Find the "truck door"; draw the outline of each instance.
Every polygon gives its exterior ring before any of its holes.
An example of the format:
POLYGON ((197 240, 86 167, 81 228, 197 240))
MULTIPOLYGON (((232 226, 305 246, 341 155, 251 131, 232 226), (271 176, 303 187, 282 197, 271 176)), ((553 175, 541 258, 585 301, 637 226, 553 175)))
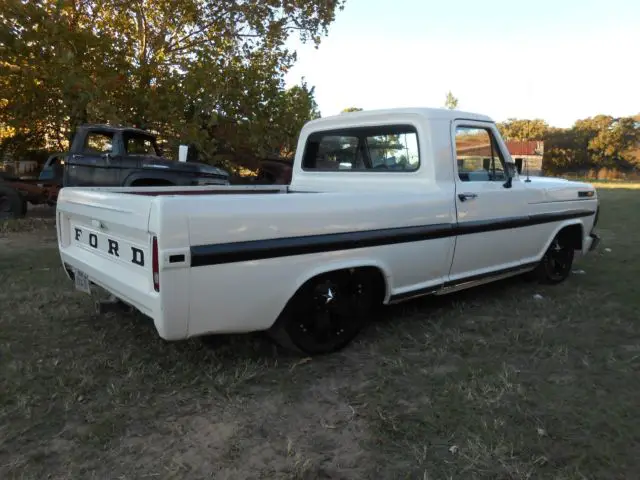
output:
POLYGON ((123 155, 119 161, 120 170, 120 180, 121 184, 133 173, 143 167, 144 159, 151 157, 160 157, 159 151, 155 137, 151 135, 136 131, 130 131, 124 130, 121 137, 123 155))
POLYGON ((84 142, 79 151, 72 153, 68 167, 66 177, 65 186, 114 186, 118 185, 117 178, 117 169, 113 169, 112 159, 119 154, 117 146, 114 151, 114 132, 109 130, 93 129, 86 132, 84 142))
POLYGON ((454 151, 455 202, 457 211, 456 244, 449 280, 454 281, 521 266, 521 262, 528 242, 526 224, 528 213, 527 193, 522 183, 514 179, 509 186, 505 162, 507 155, 494 124, 474 121, 457 121, 452 123, 452 136, 454 151))

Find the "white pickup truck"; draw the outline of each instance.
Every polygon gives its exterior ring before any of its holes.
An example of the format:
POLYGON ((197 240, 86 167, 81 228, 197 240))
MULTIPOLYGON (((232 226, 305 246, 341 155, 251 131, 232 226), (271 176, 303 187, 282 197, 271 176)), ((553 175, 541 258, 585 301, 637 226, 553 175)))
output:
POLYGON ((544 282, 561 283, 570 273, 575 252, 585 254, 597 246, 598 236, 594 233, 599 207, 596 191, 590 184, 540 177, 527 178, 519 173, 493 121, 488 116, 441 109, 408 108, 349 113, 308 122, 300 132, 290 186, 255 186, 63 188, 57 201, 57 231, 61 260, 75 287, 88 293, 95 285, 153 319, 158 334, 168 341, 209 334, 268 330, 281 344, 308 355, 336 351, 353 339, 379 304, 389 304, 423 295, 437 295, 528 272, 544 282))

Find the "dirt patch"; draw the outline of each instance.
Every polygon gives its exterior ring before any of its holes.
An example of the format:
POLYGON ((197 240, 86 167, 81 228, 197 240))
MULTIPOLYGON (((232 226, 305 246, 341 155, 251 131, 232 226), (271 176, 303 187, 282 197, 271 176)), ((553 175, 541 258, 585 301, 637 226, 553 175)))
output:
POLYGON ((128 455, 148 472, 161 473, 154 470, 154 465, 169 463, 174 466, 179 474, 202 478, 212 475, 216 478, 228 479, 286 478, 290 479, 349 478, 366 478, 367 456, 361 445, 366 438, 366 426, 355 410, 336 390, 331 382, 322 381, 313 386, 292 403, 290 395, 282 392, 263 392, 260 396, 241 405, 220 405, 158 425, 163 434, 155 432, 145 437, 124 439, 116 456, 128 455))

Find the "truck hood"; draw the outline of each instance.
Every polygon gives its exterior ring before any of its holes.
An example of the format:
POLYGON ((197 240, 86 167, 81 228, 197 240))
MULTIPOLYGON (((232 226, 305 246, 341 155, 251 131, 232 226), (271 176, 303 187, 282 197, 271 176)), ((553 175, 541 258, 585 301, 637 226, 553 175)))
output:
MULTIPOLYGON (((578 199, 578 192, 594 191, 594 198, 598 197, 594 186, 588 183, 568 180, 559 178, 530 176, 531 183, 525 183, 526 188, 537 193, 535 202, 573 201, 578 199)), ((527 176, 521 176, 523 182, 527 176)))
POLYGON ((142 161, 142 168, 147 169, 151 169, 168 170, 192 174, 196 175, 200 174, 208 176, 212 176, 223 179, 227 179, 229 176, 228 172, 219 168, 200 162, 181 162, 169 160, 161 157, 144 157, 142 161))

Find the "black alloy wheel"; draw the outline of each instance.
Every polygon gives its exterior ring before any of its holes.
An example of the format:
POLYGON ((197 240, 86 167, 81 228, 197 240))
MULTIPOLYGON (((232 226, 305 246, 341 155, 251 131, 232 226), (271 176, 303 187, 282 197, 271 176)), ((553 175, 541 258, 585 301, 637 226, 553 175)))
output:
POLYGON ((547 250, 536 270, 538 278, 542 283, 553 284, 561 283, 570 275, 572 267, 575 252, 573 247, 559 235, 556 236, 547 250))
POLYGON ((376 288, 376 277, 366 272, 356 272, 343 271, 328 273, 312 279, 302 286, 287 305, 274 326, 272 334, 277 341, 286 347, 308 355, 326 354, 340 350, 353 340, 368 321, 379 292, 376 288))

